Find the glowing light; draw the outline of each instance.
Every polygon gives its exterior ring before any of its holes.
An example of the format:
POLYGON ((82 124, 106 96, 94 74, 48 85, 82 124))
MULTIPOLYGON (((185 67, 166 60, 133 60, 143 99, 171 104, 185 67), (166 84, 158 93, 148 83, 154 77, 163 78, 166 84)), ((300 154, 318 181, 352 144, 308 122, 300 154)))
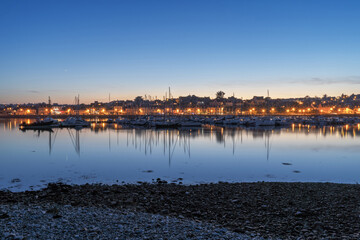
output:
POLYGON ((307 110, 310 111, 312 109, 308 108, 307 110))
POLYGON ((271 111, 275 111, 275 108, 271 108, 271 111))
POLYGON ((288 109, 286 109, 286 112, 289 113, 291 111, 288 109))
POLYGON ((29 113, 30 113, 30 110, 28 108, 26 112, 29 113))
POLYGON ((292 111, 295 111, 295 108, 292 108, 292 111))
POLYGON ((262 112, 265 112, 264 108, 263 110, 262 108, 262 112))

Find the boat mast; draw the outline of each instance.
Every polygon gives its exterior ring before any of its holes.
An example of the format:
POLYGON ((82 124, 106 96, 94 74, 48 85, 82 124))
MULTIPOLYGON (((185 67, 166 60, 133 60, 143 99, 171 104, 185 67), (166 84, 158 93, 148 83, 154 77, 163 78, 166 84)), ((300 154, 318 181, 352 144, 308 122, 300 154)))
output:
POLYGON ((269 90, 267 90, 267 102, 266 100, 267 106, 267 115, 270 115, 269 102, 270 101, 269 94, 269 90))
POLYGON ((79 101, 79 95, 78 93, 78 97, 75 97, 77 106, 76 116, 78 119, 79 115, 80 108, 79 101))
POLYGON ((51 99, 49 95, 48 99, 49 111, 49 117, 51 114, 51 110, 52 107, 51 103, 51 99))

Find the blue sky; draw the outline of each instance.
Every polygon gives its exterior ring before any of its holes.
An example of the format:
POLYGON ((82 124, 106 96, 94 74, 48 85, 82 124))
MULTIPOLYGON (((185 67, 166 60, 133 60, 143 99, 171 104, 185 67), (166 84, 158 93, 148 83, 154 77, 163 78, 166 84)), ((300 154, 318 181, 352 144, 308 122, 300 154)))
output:
POLYGON ((258 0, 214 1, 210 0, 136 1, 91 1, 67 0, 38 1, 2 0, 0 6, 0 103, 18 102, 16 103, 45 101, 50 95, 54 102, 72 103, 75 95, 80 94, 81 102, 106 101, 110 92, 112 99, 131 99, 145 94, 162 98, 170 85, 175 97, 191 94, 214 97, 217 90, 222 90, 229 96, 234 94, 238 97, 249 98, 255 95, 265 95, 268 88, 272 98, 282 97, 319 96, 324 94, 337 95, 344 93, 360 93, 360 1, 304 0, 283 1, 277 0, 258 0))

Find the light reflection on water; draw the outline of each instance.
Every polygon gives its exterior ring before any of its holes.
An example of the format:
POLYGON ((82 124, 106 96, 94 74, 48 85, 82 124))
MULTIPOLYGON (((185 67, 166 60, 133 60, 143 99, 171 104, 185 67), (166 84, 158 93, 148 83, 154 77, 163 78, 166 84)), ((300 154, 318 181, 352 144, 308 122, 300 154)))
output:
POLYGON ((195 183, 225 181, 320 181, 355 183, 360 180, 360 175, 357 170, 360 166, 360 125, 323 127, 319 128, 312 126, 293 125, 288 128, 227 128, 207 126, 201 129, 183 130, 122 129, 119 125, 94 124, 88 129, 77 130, 73 129, 53 129, 53 131, 21 131, 17 128, 23 120, 14 119, 10 120, 0 120, 0 188, 7 188, 13 191, 42 187, 49 182, 59 181, 77 184, 98 182, 108 184, 125 182, 150 181, 157 178, 186 183, 195 183))

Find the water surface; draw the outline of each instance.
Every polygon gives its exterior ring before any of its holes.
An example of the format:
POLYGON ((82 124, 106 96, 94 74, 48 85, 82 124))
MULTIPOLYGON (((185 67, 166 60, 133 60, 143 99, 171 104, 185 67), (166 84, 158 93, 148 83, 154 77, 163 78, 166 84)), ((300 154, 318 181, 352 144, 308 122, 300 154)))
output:
POLYGON ((94 183, 134 183, 138 181, 146 181, 150 182, 159 178, 172 182, 188 184, 224 181, 234 182, 243 181, 284 181, 356 183, 360 181, 360 125, 318 128, 309 126, 294 125, 289 128, 264 128, 260 129, 248 128, 236 128, 206 127, 199 129, 173 130, 123 129, 117 125, 98 124, 86 129, 56 129, 52 131, 19 131, 19 123, 24 120, 14 119, 2 119, 0 123, 0 188, 15 191, 43 188, 47 183, 60 181, 71 184, 94 183))

